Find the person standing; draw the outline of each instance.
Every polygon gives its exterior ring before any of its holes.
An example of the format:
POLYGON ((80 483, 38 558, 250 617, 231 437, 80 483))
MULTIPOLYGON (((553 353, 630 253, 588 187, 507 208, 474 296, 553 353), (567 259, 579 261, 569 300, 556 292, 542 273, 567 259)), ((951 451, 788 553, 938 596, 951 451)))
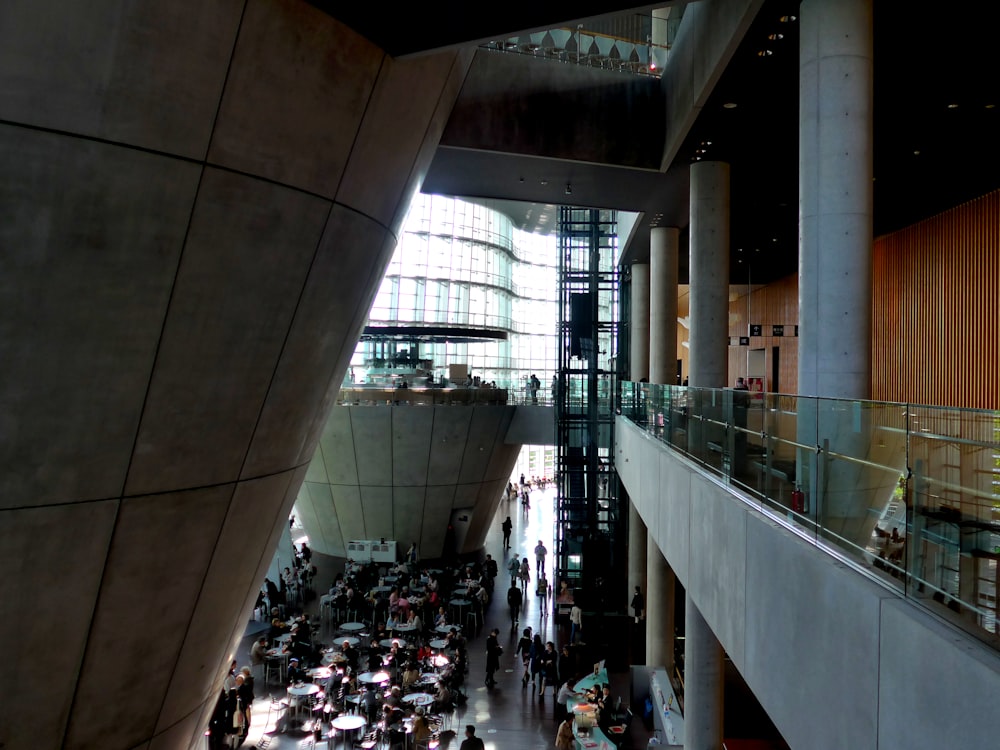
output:
POLYGON ((510 539, 512 531, 512 521, 510 516, 508 515, 502 524, 503 538, 503 549, 507 550, 510 549, 510 539))
POLYGON ((575 740, 572 724, 572 719, 568 717, 560 723, 557 733, 555 744, 556 750, 572 750, 575 740))
POLYGON ((499 630, 495 628, 490 633, 486 642, 486 677, 485 684, 491 688, 496 685, 495 676, 496 671, 500 668, 500 657, 503 652, 498 640, 499 630))
POLYGON ((530 573, 530 565, 527 557, 524 557, 520 565, 519 576, 521 582, 522 588, 526 591, 531 578, 530 573))
POLYGON ((516 585, 519 577, 520 565, 519 555, 513 554, 507 566, 511 577, 511 586, 516 585))
POLYGON ((577 603, 574 602, 570 611, 570 621, 571 625, 570 644, 575 643, 576 636, 582 629, 582 610, 577 603))
POLYGON ((465 735, 466 739, 461 743, 460 750, 484 750, 484 744, 481 738, 477 737, 475 734, 476 729, 474 725, 466 725, 465 735))
POLYGON ((519 615, 523 601, 523 595, 519 587, 513 582, 507 593, 507 599, 510 610, 512 629, 518 625, 519 615))
POLYGON ((634 616, 634 621, 637 625, 643 616, 644 618, 644 598, 641 592, 640 586, 636 585, 634 588, 634 594, 631 601, 630 606, 633 610, 634 616))
POLYGON ((540 574, 543 570, 545 566, 545 561, 547 553, 547 549, 543 543, 544 542, 540 539, 534 549, 534 553, 536 558, 536 574, 540 574))

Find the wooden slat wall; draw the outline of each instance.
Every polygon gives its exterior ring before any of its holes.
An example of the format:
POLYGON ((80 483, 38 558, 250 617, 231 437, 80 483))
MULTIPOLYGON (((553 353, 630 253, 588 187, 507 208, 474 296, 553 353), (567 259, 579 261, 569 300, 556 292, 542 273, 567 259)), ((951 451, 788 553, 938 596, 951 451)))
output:
MULTIPOLYGON (((875 241, 873 255, 872 399, 877 400, 1000 410, 1000 191, 996 191, 875 241)), ((795 325, 798 320, 797 277, 793 275, 751 292, 748 320, 746 291, 734 286, 730 307, 730 336, 746 335, 748 322, 764 324, 767 333, 771 324, 795 325)), ((779 338, 767 336, 751 338, 750 349, 764 348, 769 391, 775 390, 771 381, 771 347, 780 346, 779 389, 782 393, 796 393, 798 340, 790 336, 779 338)), ((747 372, 747 347, 729 347, 729 383, 747 372)))
POLYGON ((874 308, 872 393, 873 399, 972 408, 1000 409, 1000 191, 996 191, 875 241, 873 287, 874 308))
MULTIPOLYGON (((764 325, 765 336, 751 338, 749 349, 765 349, 765 374, 767 391, 793 394, 797 392, 797 371, 798 339, 794 337, 793 326, 798 325, 798 278, 794 275, 749 292, 749 318, 746 290, 740 291, 739 287, 730 287, 734 298, 730 300, 729 333, 731 337, 746 336, 748 323, 759 323, 764 325), (772 349, 779 346, 779 377, 777 390, 771 381, 772 367, 772 349), (770 336, 772 325, 784 325, 786 335, 782 337, 770 336)), ((729 385, 733 384, 737 377, 747 375, 747 346, 729 346, 729 385)))

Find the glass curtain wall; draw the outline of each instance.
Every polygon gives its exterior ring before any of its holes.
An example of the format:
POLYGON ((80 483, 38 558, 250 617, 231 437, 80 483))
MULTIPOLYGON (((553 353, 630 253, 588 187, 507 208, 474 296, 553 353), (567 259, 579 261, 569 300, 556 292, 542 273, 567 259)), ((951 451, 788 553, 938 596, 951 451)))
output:
MULTIPOLYGON (((469 335, 424 341, 420 346, 420 360, 432 360, 436 382, 441 383, 451 364, 467 365, 472 373, 509 391, 511 403, 521 402, 529 395, 528 382, 532 373, 540 380, 538 403, 548 402, 556 358, 557 240, 552 236, 527 233, 515 228, 509 216, 486 206, 444 196, 417 194, 413 201, 399 242, 371 309, 367 326, 437 326, 467 330, 469 335), (477 340, 476 331, 503 331, 506 340, 477 340)), ((361 341, 352 360, 352 371, 360 384, 366 364, 385 357, 377 342, 361 341)))

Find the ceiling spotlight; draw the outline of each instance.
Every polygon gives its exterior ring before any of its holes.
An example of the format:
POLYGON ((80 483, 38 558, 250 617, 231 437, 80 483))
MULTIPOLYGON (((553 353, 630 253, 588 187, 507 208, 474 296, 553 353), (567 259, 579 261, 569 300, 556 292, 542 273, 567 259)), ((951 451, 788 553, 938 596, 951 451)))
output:
POLYGON ((783 39, 784 34, 778 33, 773 33, 769 35, 768 34, 768 39, 772 41, 775 41, 783 39))
POLYGON ((545 179, 543 179, 539 182, 542 186, 546 186, 548 183, 549 182, 545 179))
POLYGON ((724 109, 734 109, 738 106, 737 103, 733 102, 727 102, 722 105, 724 109))
POLYGON ((995 108, 995 104, 991 104, 986 104, 985 107, 987 109, 993 109, 995 108))
POLYGON ((770 56, 773 54, 772 50, 766 49, 762 50, 759 50, 757 54, 760 57, 765 57, 770 56))
POLYGON ((797 17, 793 15, 784 15, 779 18, 779 21, 783 23, 790 23, 796 21, 797 17))
POLYGON ((913 153, 915 155, 920 155, 920 150, 914 150, 913 153))
POLYGON ((571 195, 572 193, 572 188, 570 183, 567 183, 565 189, 565 194, 567 195, 571 195))
POLYGON ((956 103, 949 103, 947 106, 948 109, 957 109, 959 105, 956 103))

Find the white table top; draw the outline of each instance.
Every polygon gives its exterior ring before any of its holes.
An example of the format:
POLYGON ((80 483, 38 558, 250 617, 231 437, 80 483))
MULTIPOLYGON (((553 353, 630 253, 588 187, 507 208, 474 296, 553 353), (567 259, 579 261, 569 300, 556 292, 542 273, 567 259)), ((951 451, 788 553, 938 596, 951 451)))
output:
POLYGON ((412 693, 407 695, 403 696, 403 701, 409 703, 419 706, 427 705, 433 702, 434 696, 428 693, 412 693))
POLYGON ((361 682, 373 684, 379 684, 387 682, 391 679, 388 673, 380 671, 381 672, 365 672, 358 675, 358 680, 361 682))
POLYGON ((352 730, 360 728, 366 724, 366 718, 354 715, 341 715, 332 720, 331 725, 336 728, 342 730, 352 730))
POLYGON ((429 641, 429 646, 434 649, 443 649, 447 648, 449 644, 446 639, 434 639, 429 641))
POLYGON ((313 695, 320 691, 319 685, 312 683, 304 683, 300 685, 293 685, 288 688, 288 692, 290 695, 301 696, 313 695))
POLYGON ((469 600, 457 598, 449 600, 449 604, 460 607, 467 606, 471 604, 469 600))
POLYGON ((308 674, 315 679, 327 679, 334 673, 329 667, 317 667, 308 670, 308 674))
POLYGON ((362 631, 365 627, 364 623, 352 622, 347 623, 340 624, 340 629, 345 631, 352 632, 362 631))

